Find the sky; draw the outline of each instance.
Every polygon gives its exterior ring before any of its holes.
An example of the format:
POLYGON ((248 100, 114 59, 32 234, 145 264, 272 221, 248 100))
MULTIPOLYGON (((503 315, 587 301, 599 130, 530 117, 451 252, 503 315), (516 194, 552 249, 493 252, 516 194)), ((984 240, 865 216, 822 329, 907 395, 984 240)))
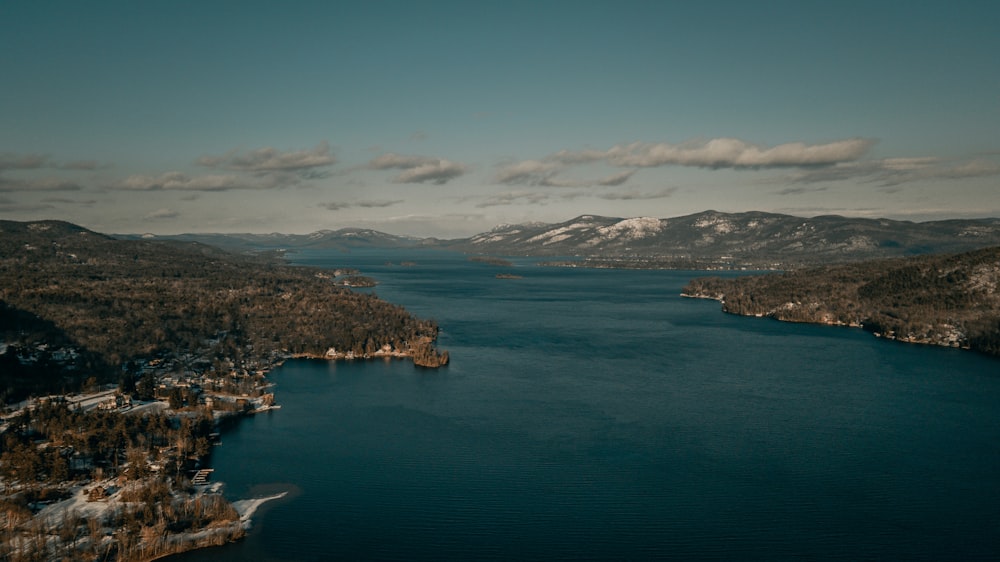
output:
POLYGON ((756 210, 806 216, 831 214, 919 221, 1000 216, 1000 3, 993 1, 518 1, 94 1, 1 0, 0 5, 0 220, 61 219, 105 233, 257 232, 303 233, 348 227, 370 228, 399 235, 466 237, 505 223, 560 222, 582 214, 668 218, 709 210, 736 212, 756 210))

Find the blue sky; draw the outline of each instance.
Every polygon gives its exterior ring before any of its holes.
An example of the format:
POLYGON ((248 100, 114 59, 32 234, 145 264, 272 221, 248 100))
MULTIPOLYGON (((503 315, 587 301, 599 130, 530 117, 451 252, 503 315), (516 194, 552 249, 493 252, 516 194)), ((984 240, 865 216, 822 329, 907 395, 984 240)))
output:
POLYGON ((826 214, 920 220, 1000 215, 1000 3, 986 1, 912 2, 629 2, 377 2, 61 2, 4 0, 0 13, 0 220, 64 219, 104 232, 304 232, 353 226, 421 236, 464 237, 504 223, 564 221, 580 214, 670 217, 706 210, 779 212, 807 216, 826 214))

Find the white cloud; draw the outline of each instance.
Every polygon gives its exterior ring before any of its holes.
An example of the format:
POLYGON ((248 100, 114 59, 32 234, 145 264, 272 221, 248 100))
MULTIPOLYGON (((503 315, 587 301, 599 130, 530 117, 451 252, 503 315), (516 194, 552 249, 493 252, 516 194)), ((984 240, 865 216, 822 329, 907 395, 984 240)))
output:
POLYGON ((691 141, 679 144, 638 142, 614 146, 605 151, 588 149, 578 151, 562 150, 540 159, 526 160, 507 165, 500 169, 495 178, 498 183, 522 185, 572 186, 599 185, 609 186, 620 185, 629 179, 637 168, 667 166, 748 169, 789 167, 798 168, 826 167, 855 161, 863 156, 875 142, 869 139, 848 139, 822 144, 788 143, 770 147, 752 144, 735 138, 718 138, 705 141, 691 141), (565 180, 554 176, 573 166, 590 164, 602 161, 610 166, 634 168, 597 181, 565 180))
POLYGON ((326 141, 322 141, 314 148, 287 152, 283 152, 271 147, 260 148, 244 153, 234 150, 220 156, 214 156, 208 155, 198 158, 196 162, 200 165, 208 167, 240 171, 260 172, 277 171, 299 171, 328 166, 336 164, 336 158, 331 154, 329 145, 326 141))
POLYGON ((563 166, 556 162, 545 162, 537 160, 527 160, 504 166, 499 170, 496 176, 497 183, 524 185, 540 185, 561 170, 563 166))
POLYGON ((224 191, 240 189, 268 189, 290 185, 298 181, 293 177, 289 177, 278 174, 271 174, 255 178, 246 178, 238 175, 226 174, 215 175, 189 176, 181 172, 175 171, 155 176, 133 175, 121 181, 115 188, 123 190, 142 191, 174 190, 183 191, 224 191))
POLYGON ((864 155, 875 142, 868 139, 849 139, 823 144, 809 145, 799 142, 782 144, 772 147, 764 147, 733 138, 720 138, 701 142, 691 142, 679 144, 659 143, 634 143, 627 145, 618 145, 608 150, 606 156, 609 163, 618 166, 648 167, 674 165, 713 168, 758 168, 827 166, 856 160, 864 155))
POLYGON ((468 169, 465 165, 447 160, 438 158, 390 153, 385 153, 369 161, 368 167, 375 170, 396 169, 403 170, 392 180, 396 183, 432 183, 440 185, 467 173, 468 169))

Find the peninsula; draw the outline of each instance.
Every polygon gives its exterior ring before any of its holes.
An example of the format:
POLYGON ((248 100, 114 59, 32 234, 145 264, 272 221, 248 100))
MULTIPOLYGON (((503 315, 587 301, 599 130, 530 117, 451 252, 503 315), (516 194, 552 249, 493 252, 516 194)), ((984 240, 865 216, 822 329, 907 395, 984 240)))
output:
POLYGON ((0 399, 5 411, 0 426, 0 502, 6 515, 0 538, 0 559, 13 560, 98 558, 119 560, 143 560, 242 537, 249 511, 229 504, 210 480, 209 459, 219 423, 276 407, 266 373, 289 358, 412 360, 417 366, 433 368, 446 364, 449 356, 434 347, 439 327, 371 294, 352 291, 336 282, 344 274, 357 281, 356 273, 289 266, 272 255, 237 255, 199 243, 118 239, 60 221, 18 222, 0 221, 0 399))
POLYGON ((862 262, 851 264, 804 269, 790 272, 725 278, 714 277, 693 279, 684 289, 684 296, 720 300, 724 312, 789 321, 860 327, 880 337, 907 342, 965 348, 1000 357, 1000 246, 962 253, 862 262))

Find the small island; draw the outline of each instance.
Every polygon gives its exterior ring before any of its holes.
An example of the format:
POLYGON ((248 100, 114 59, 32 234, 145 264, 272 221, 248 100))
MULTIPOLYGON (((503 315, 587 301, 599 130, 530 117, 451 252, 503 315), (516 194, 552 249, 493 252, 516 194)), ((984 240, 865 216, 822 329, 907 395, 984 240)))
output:
POLYGON ((499 273, 495 275, 495 279, 521 279, 524 277, 516 274, 506 273, 499 273))

